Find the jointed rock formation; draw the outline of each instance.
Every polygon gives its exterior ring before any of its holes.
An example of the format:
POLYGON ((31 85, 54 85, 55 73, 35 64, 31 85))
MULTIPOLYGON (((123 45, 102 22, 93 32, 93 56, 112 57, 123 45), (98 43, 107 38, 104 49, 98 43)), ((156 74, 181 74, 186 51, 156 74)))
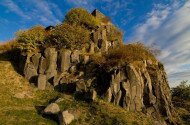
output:
MULTIPOLYGON (((107 36, 112 32, 112 28, 113 24, 109 21, 105 22, 102 22, 99 28, 91 32, 92 41, 91 41, 89 49, 85 52, 82 50, 71 50, 63 48, 58 50, 50 47, 41 52, 37 53, 29 54, 25 57, 25 61, 24 72, 25 78, 32 82, 37 83, 37 87, 42 90, 46 90, 47 86, 52 87, 60 91, 65 92, 79 93, 84 95, 85 99, 90 100, 94 100, 98 97, 103 99, 109 102, 122 107, 127 110, 132 111, 142 112, 148 115, 151 115, 155 120, 155 124, 176 124, 176 114, 173 107, 171 100, 170 89, 168 84, 167 77, 163 65, 159 62, 153 62, 149 60, 136 61, 131 63, 120 66, 120 65, 113 67, 109 70, 103 68, 98 66, 94 63, 92 58, 94 54, 100 53, 100 56, 104 52, 106 52, 110 49, 117 47, 122 44, 122 39, 111 39, 107 36)), ((96 10, 92 14, 94 17, 102 19, 106 17, 103 14, 96 10)))

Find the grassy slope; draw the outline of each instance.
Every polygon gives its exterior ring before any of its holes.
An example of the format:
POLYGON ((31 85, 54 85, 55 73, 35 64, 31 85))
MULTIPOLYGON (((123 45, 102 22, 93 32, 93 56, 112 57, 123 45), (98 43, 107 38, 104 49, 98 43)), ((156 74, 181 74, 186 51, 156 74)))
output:
POLYGON ((52 125, 57 124, 57 122, 41 116, 40 110, 48 104, 52 100, 58 97, 62 97, 64 100, 61 102, 59 104, 62 110, 67 109, 74 109, 78 111, 80 115, 79 119, 73 122, 73 124, 80 125, 112 125, 116 125, 122 123, 125 125, 147 125, 151 124, 151 119, 140 113, 133 113, 126 111, 119 107, 114 106, 101 100, 93 103, 87 103, 80 101, 73 100, 73 96, 69 95, 63 94, 58 93, 52 90, 40 91, 33 87, 19 74, 15 70, 11 63, 7 60, 6 56, 0 55, 0 113, 0 125, 27 125, 52 125), (25 95, 24 99, 15 97, 15 94, 20 96, 25 95))

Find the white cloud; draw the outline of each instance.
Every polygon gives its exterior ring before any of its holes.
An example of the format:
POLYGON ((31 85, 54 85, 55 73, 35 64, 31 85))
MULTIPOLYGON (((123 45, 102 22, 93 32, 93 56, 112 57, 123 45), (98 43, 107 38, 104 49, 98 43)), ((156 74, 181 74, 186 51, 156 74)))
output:
POLYGON ((184 4, 179 2, 175 2, 171 5, 159 5, 154 8, 151 13, 148 14, 147 19, 144 23, 137 26, 133 35, 129 40, 145 41, 145 43, 149 44, 154 42, 158 45, 159 45, 162 51, 162 55, 159 58, 165 65, 166 70, 168 74, 170 83, 171 86, 175 86, 177 84, 182 80, 190 80, 190 76, 189 78, 190 72, 190 16, 187 15, 190 13, 190 1, 186 1, 184 4))
POLYGON ((31 3, 31 4, 34 8, 31 14, 32 18, 38 18, 43 24, 48 25, 53 25, 61 22, 53 12, 55 10, 57 13, 58 11, 59 17, 61 12, 60 10, 56 4, 50 2, 35 0, 33 0, 29 2, 31 3))
POLYGON ((7 7, 9 11, 13 12, 26 19, 30 19, 31 18, 22 11, 22 10, 14 1, 10 0, 6 0, 2 2, 0 2, 0 4, 6 7, 6 9, 7 7))

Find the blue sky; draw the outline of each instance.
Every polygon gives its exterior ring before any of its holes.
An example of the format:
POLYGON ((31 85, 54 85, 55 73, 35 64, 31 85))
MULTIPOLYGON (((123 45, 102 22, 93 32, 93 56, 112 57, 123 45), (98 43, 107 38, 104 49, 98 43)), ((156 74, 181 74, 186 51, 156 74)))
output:
POLYGON ((162 52, 159 58, 164 64, 169 77, 170 86, 174 86, 183 80, 190 80, 190 15, 190 0, 1 0, 0 3, 0 43, 8 40, 14 38, 14 33, 21 29, 26 29, 38 24, 46 26, 59 24, 63 20, 65 15, 71 8, 76 7, 82 7, 86 8, 90 12, 96 9, 100 10, 103 13, 111 18, 113 23, 123 30, 124 34, 124 41, 127 43, 135 41, 141 41, 148 44, 156 43, 157 47, 161 49, 162 52))

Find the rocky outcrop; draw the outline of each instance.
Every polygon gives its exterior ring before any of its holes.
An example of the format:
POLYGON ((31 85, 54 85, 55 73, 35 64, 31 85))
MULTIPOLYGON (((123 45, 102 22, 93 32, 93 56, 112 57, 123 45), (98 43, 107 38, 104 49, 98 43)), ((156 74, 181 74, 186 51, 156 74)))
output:
MULTIPOLYGON (((92 39, 89 50, 85 52, 81 50, 73 50, 63 49, 57 50, 54 48, 47 48, 40 53, 32 54, 27 55, 25 62, 24 71, 25 78, 32 82, 37 82, 37 87, 41 90, 45 90, 47 86, 50 86, 56 90, 58 90, 61 92, 68 92, 77 94, 81 94, 84 99, 90 101, 94 101, 98 96, 102 99, 115 105, 120 106, 127 110, 135 112, 142 112, 153 117, 155 120, 155 124, 161 124, 159 125, 170 124, 176 124, 176 114, 173 107, 171 100, 170 88, 168 84, 167 77, 162 64, 158 62, 153 62, 150 60, 138 61, 120 66, 114 67, 109 70, 105 70, 104 67, 97 66, 91 59, 92 55, 95 53, 100 53, 108 51, 111 47, 112 49, 122 43, 118 40, 109 40, 108 37, 109 32, 112 32, 110 27, 114 24, 108 23, 106 24, 102 24, 96 31, 92 31, 92 39)), ((73 115, 66 111, 60 114, 60 124, 68 124, 74 119, 73 115)), ((98 14, 98 10, 92 13, 99 18, 104 18, 102 14, 98 14)), ((50 107, 50 109, 55 106, 50 107)))
POLYGON ((69 92, 74 92, 81 93, 86 100, 95 100, 97 96, 109 102, 122 107, 130 111, 142 112, 148 115, 151 115, 155 120, 161 124, 167 123, 170 124, 175 124, 176 113, 175 112, 171 100, 170 88, 169 88, 166 75, 167 76, 161 63, 145 63, 148 61, 142 61, 131 63, 121 67, 114 67, 108 71, 96 66, 90 59, 89 55, 84 55, 77 51, 63 50, 57 51, 53 48, 49 48, 45 51, 46 55, 39 58, 39 63, 33 63, 32 58, 33 57, 41 54, 38 53, 30 57, 26 62, 24 73, 25 73, 26 78, 30 78, 34 76, 38 77, 37 83, 37 87, 43 91, 49 83, 53 87, 65 86, 64 87, 68 88, 64 91, 73 90, 69 92), (164 122, 160 120, 164 118, 164 122), (33 75, 28 75, 31 73, 33 75), (43 63, 44 65, 40 65, 43 63))
POLYGON ((100 73, 101 77, 98 77, 96 88, 96 90, 101 97, 107 101, 113 103, 122 107, 130 111, 138 111, 143 112, 146 114, 150 115, 161 124, 165 124, 165 120, 167 124, 175 124, 176 113, 175 113, 171 100, 170 89, 167 81, 166 74, 163 68, 162 64, 154 65, 150 65, 146 66, 144 62, 141 62, 141 67, 134 66, 136 65, 134 64, 130 64, 123 67, 117 68, 114 69, 108 72, 106 71, 101 71, 100 73), (158 119, 164 118, 164 121, 159 121, 158 119))

